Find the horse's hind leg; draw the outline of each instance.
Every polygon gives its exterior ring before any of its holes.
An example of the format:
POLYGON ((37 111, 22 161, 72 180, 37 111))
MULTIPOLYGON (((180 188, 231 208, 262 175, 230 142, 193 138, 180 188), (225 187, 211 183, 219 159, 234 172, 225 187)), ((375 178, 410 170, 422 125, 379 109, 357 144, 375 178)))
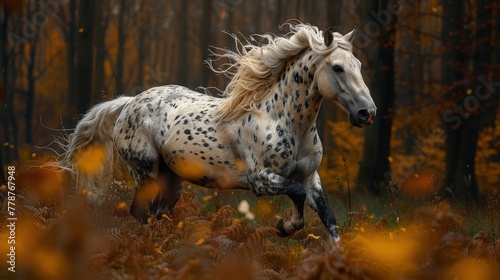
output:
POLYGON ((153 144, 146 140, 147 138, 138 132, 135 133, 136 139, 119 138, 115 141, 118 153, 119 153, 123 164, 133 177, 136 184, 136 189, 130 211, 135 218, 143 223, 147 223, 150 213, 149 209, 159 191, 161 183, 158 180, 160 162, 163 161, 153 144))
POLYGON ((143 223, 147 223, 149 216, 154 214, 157 219, 161 218, 163 214, 171 215, 173 209, 180 196, 182 180, 174 173, 169 169, 161 158, 156 158, 142 159, 134 159, 128 160, 127 166, 135 179, 137 186, 131 208, 131 213, 135 218, 143 223))
POLYGON ((136 189, 130 211, 135 218, 143 223, 147 223, 150 213, 149 209, 151 204, 153 204, 155 198, 160 189, 160 185, 158 181, 158 165, 159 161, 155 161, 151 159, 146 160, 131 159, 127 161, 126 166, 134 178, 136 185, 136 189))
POLYGON ((151 213, 155 214, 157 219, 161 218, 163 214, 170 216, 172 215, 172 211, 175 205, 180 197, 182 185, 182 179, 175 174, 165 163, 162 159, 159 164, 158 177, 157 181, 159 185, 159 191, 153 203, 151 204, 150 209, 151 213))

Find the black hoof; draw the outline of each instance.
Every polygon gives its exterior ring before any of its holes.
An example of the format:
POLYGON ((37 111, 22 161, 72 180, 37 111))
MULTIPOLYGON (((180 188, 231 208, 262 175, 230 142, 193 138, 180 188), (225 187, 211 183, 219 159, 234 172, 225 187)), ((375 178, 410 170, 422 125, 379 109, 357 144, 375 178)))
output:
POLYGON ((276 227, 278 231, 277 235, 280 237, 287 237, 291 235, 287 233, 284 228, 284 220, 285 219, 281 218, 276 226, 276 227))

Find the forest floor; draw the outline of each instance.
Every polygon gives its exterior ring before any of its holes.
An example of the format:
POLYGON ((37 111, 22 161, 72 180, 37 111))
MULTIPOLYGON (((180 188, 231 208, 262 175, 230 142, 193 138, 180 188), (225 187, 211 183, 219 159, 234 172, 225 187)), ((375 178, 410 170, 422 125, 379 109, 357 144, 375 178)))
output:
POLYGON ((5 240, 12 234, 7 226, 7 203, 8 189, 4 185, 0 191, 0 201, 3 201, 0 222, 1 251, 0 278, 5 279, 427 279, 496 279, 500 272, 500 208, 498 201, 492 200, 485 205, 463 210, 449 202, 432 198, 416 200, 394 196, 390 198, 376 198, 352 191, 350 202, 345 193, 327 192, 339 222, 343 249, 334 248, 328 240, 326 230, 315 213, 307 207, 305 214, 305 227, 288 238, 278 238, 274 226, 281 217, 289 217, 292 212, 292 203, 284 196, 257 198, 249 191, 224 191, 220 192, 187 186, 173 212, 172 217, 164 216, 161 220, 151 219, 147 225, 140 224, 128 214, 133 193, 124 182, 116 182, 105 193, 99 205, 89 202, 87 197, 93 195, 86 190, 76 196, 57 183, 61 175, 52 170, 20 174, 16 179, 17 185, 32 186, 16 189, 15 221, 16 273, 8 272, 9 264, 4 261, 11 245, 5 240))

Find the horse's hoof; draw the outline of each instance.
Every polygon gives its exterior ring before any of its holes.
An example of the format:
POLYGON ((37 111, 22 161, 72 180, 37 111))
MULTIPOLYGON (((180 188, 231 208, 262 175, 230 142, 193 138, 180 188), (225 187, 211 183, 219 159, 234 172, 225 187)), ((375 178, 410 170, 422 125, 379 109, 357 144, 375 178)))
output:
POLYGON ((147 224, 148 222, 149 216, 148 212, 144 209, 140 207, 133 203, 130 210, 132 216, 136 218, 139 221, 144 224, 147 224))
POLYGON ((287 233, 284 228, 284 220, 282 217, 278 222, 277 226, 276 224, 276 229, 278 230, 277 235, 280 237, 288 237, 290 234, 287 233))

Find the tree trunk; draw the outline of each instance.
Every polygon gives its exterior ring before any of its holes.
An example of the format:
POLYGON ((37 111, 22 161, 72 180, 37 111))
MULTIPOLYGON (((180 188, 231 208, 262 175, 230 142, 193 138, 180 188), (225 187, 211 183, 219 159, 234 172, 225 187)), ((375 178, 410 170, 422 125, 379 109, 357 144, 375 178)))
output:
MULTIPOLYGON (((7 123, 6 100, 6 90, 9 79, 9 65, 8 44, 4 43, 5 44, 0 44, 1 65, 2 73, 2 83, 0 83, 0 120, 3 127, 3 137, 5 138, 0 140, 3 143, 8 142, 9 131, 8 130, 9 124, 7 123)), ((7 38, 9 17, 9 13, 5 9, 2 2, 2 9, 4 10, 1 24, 0 37, 0 42, 7 42, 7 38)), ((2 160, 1 155, 6 157, 7 153, 0 152, 0 160, 2 160)), ((4 145, 0 145, 0 151, 5 150, 4 145)), ((2 176, 3 174, 3 163, 2 165, 2 176)))
POLYGON ((190 65, 188 65, 189 61, 188 57, 189 55, 189 44, 188 40, 189 38, 188 34, 189 30, 188 17, 188 1, 181 1, 181 9, 179 17, 179 29, 178 27, 179 37, 178 35, 180 48, 178 54, 179 56, 177 76, 177 80, 178 84, 185 86, 189 86, 189 71, 190 65))
POLYGON ((120 2, 120 8, 118 22, 118 47, 116 67, 116 81, 115 88, 116 94, 120 95, 124 94, 123 89, 123 73, 124 69, 123 68, 125 56, 124 58, 124 50, 126 39, 125 28, 125 24, 124 20, 128 5, 129 5, 129 1, 124 0, 120 2))
MULTIPOLYGON (((21 60, 24 53, 24 42, 10 50, 7 46, 6 57, 6 64, 4 70, 3 68, 5 80, 6 102, 5 111, 6 109, 6 117, 4 126, 5 138, 5 143, 7 143, 5 155, 6 153, 7 162, 10 162, 19 158, 18 151, 18 125, 16 117, 14 113, 15 111, 15 102, 14 102, 16 91, 16 85, 18 74, 22 72, 19 68, 19 60, 21 60)), ((11 30, 14 34, 22 34, 22 22, 19 17, 10 20, 11 30)))
MULTIPOLYGON (((39 33, 37 32, 35 36, 29 40, 29 60, 27 64, 27 81, 28 85, 26 105, 25 122, 25 138, 27 144, 33 144, 32 129, 32 121, 34 108, 35 94, 35 85, 36 79, 34 73, 36 63, 36 59, 37 49, 39 38, 39 33)), ((27 2, 27 17, 31 19, 35 12, 39 9, 39 5, 34 2, 27 2)))
POLYGON ((78 12, 78 32, 76 38, 77 47, 76 50, 76 82, 78 86, 76 91, 77 105, 77 109, 80 114, 84 114, 89 108, 91 104, 92 92, 92 84, 93 58, 94 34, 95 30, 94 25, 95 4, 96 0, 88 0, 84 1, 80 1, 78 12))
POLYGON ((500 8, 491 9, 492 15, 492 37, 491 42, 497 42, 497 43, 492 46, 491 60, 489 70, 486 77, 482 77, 488 82, 491 74, 491 81, 497 84, 491 85, 491 89, 482 89, 484 90, 488 90, 489 96, 484 102, 484 108, 481 121, 483 127, 495 127, 499 106, 500 89, 498 83, 500 80, 500 45, 498 42, 500 42, 500 8))
MULTIPOLYGON (((398 68, 400 74, 396 74, 396 78, 399 82, 399 86, 396 90, 402 98, 399 105, 409 108, 415 108, 415 105, 421 104, 420 100, 424 90, 423 86, 424 60, 423 54, 425 51, 422 46, 420 34, 422 30, 422 22, 420 6, 421 5, 418 1, 414 1, 408 4, 409 8, 404 10, 404 15, 399 15, 402 17, 407 17, 410 19, 405 21, 406 28, 400 33, 401 43, 399 48, 402 52, 398 59, 400 64, 398 68)), ((403 138, 403 150, 404 154, 408 155, 415 149, 416 131, 420 127, 412 126, 404 126, 398 135, 403 138)))
POLYGON ((27 77, 28 83, 28 90, 27 94, 26 113, 25 115, 26 119, 26 143, 31 144, 33 143, 32 129, 33 113, 34 109, 35 93, 35 86, 36 78, 34 77, 34 73, 36 58, 36 54, 38 42, 38 34, 30 41, 30 61, 28 64, 28 73, 27 77))
MULTIPOLYGON (((4 86, 8 78, 8 73, 6 69, 8 59, 7 50, 7 44, 0 44, 0 69, 4 69, 2 75, 2 79, 0 83, 0 123, 5 124, 4 112, 2 108, 6 107, 5 106, 5 90, 4 86)), ((3 16, 0 27, 0 42, 7 42, 8 13, 2 5, 1 7, 3 11, 3 16)), ((3 144, 0 147, 0 184, 6 183, 6 179, 4 171, 4 162, 2 148, 3 150, 3 144)))
MULTIPOLYGON (((72 128, 76 126, 78 119, 77 114, 78 111, 77 106, 78 106, 76 96, 77 92, 76 75, 75 63, 76 51, 76 39, 77 25, 76 21, 77 19, 76 14, 77 4, 77 0, 70 0, 69 5, 68 26, 62 26, 62 28, 65 32, 65 36, 67 47, 67 58, 66 65, 67 63, 68 81, 68 102, 69 106, 67 114, 67 118, 65 122, 72 128)), ((64 24, 65 17, 64 12, 61 15, 64 24)))
POLYGON ((105 85, 106 78, 105 74, 104 65, 107 53, 106 49, 105 40, 106 31, 108 27, 109 17, 109 0, 99 1, 96 2, 95 35, 94 43, 95 53, 95 61, 94 66, 93 81, 92 98, 94 103, 98 102, 104 97, 106 92, 105 85))
POLYGON ((476 18, 478 29, 475 35, 476 43, 472 59, 472 74, 475 78, 466 87, 474 92, 464 98, 463 104, 465 108, 474 100, 478 102, 478 108, 471 109, 469 118, 465 119, 462 130, 462 140, 457 168, 455 172, 455 181, 457 185, 457 190, 463 192, 467 203, 471 203, 471 199, 477 201, 479 198, 479 187, 476 179, 475 170, 475 158, 478 142, 482 116, 489 113, 487 103, 489 98, 483 102, 478 97, 486 93, 491 98, 494 89, 488 88, 488 86, 483 85, 481 79, 488 80, 488 77, 491 73, 488 66, 491 61, 491 55, 493 51, 491 40, 492 30, 492 0, 486 0, 478 4, 477 16, 476 18))
MULTIPOLYGON (((390 168, 388 158, 390 153, 391 130, 393 119, 393 108, 395 96, 394 83, 394 62, 395 28, 396 17, 394 14, 390 17, 390 21, 383 31, 377 35, 377 40, 373 42, 374 46, 367 48, 373 59, 373 64, 369 66, 374 70, 370 90, 375 103, 377 107, 377 115, 372 124, 366 130, 362 161, 359 169, 358 184, 372 193, 378 195, 385 188, 387 176, 390 172, 390 168)), ((390 0, 374 0, 368 8, 366 12, 373 11, 387 11, 390 0)), ((371 20, 376 21, 372 16, 371 20)))
MULTIPOLYGON (((463 9, 464 4, 463 1, 443 0, 443 20, 442 29, 443 47, 441 73, 443 85, 448 89, 444 97, 447 100, 451 100, 455 104, 460 104, 464 96, 463 88, 464 72, 459 68, 463 68, 464 62, 463 54, 458 47, 463 43, 462 33, 463 29, 462 25, 463 9)), ((456 186, 457 182, 456 173, 458 166, 462 137, 462 118, 456 114, 451 114, 443 116, 444 126, 446 135, 445 146, 445 159, 446 169, 444 187, 455 192, 457 191, 456 186), (458 121, 451 121, 456 119, 458 121)), ((446 196, 449 192, 444 190, 441 193, 446 196)), ((464 181, 461 177, 460 181, 464 181)))
MULTIPOLYGON (((204 62, 208 57, 208 52, 207 50, 211 42, 212 32, 212 17, 214 12, 212 6, 212 1, 203 1, 203 12, 201 28, 201 40, 200 47, 199 52, 200 50, 200 56, 204 62)), ((204 67, 201 67, 200 78, 200 85, 205 87, 208 86, 209 80, 209 76, 210 72, 208 68, 204 67)))

